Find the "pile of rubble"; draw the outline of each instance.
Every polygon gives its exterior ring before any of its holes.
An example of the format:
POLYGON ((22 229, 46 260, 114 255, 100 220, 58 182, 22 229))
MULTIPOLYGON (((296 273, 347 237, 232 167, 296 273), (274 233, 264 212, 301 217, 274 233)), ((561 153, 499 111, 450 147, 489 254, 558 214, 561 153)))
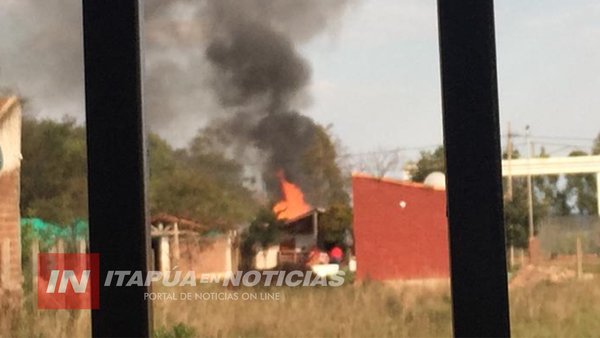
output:
MULTIPOLYGON (((545 281, 555 283, 560 283, 577 278, 577 275, 575 271, 570 269, 558 266, 544 265, 527 265, 518 270, 515 275, 511 280, 509 284, 511 287, 516 286, 518 287, 534 285, 540 282, 544 282, 545 281)), ((582 279, 589 279, 594 278, 592 274, 587 273, 582 275, 582 279)))

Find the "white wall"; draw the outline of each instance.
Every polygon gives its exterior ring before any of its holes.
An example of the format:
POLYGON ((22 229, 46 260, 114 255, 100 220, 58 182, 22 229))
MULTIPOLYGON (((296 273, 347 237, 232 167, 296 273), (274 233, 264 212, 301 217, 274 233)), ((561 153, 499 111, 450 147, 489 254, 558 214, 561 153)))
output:
POLYGON ((262 250, 258 251, 255 257, 255 269, 262 270, 275 268, 277 266, 278 262, 279 246, 272 246, 266 250, 262 250))
POLYGON ((21 110, 17 97, 12 97, 0 107, 0 146, 2 147, 3 161, 3 167, 0 173, 0 175, 10 172, 16 169, 20 168, 21 160, 21 110))

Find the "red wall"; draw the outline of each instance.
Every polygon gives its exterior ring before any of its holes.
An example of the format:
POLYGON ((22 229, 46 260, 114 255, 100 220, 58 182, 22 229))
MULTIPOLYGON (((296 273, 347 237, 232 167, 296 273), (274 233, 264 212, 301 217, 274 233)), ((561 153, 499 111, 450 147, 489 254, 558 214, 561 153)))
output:
POLYGON ((354 225, 355 251, 357 262, 357 279, 363 279, 368 277, 376 280, 403 279, 449 278, 449 258, 448 229, 446 215, 446 198, 444 190, 438 190, 419 184, 360 176, 353 176, 354 225), (407 204, 403 209, 399 204, 402 200, 407 204))

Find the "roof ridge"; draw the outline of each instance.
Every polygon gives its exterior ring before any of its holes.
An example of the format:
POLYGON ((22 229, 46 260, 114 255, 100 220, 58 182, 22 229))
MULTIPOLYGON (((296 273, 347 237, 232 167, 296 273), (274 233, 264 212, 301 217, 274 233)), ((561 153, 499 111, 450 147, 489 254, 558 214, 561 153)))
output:
POLYGON ((382 177, 378 177, 364 173, 360 172, 353 172, 352 175, 353 178, 361 178, 374 180, 386 183, 404 186, 427 189, 436 190, 446 190, 444 189, 436 188, 436 187, 422 183, 404 180, 382 177))

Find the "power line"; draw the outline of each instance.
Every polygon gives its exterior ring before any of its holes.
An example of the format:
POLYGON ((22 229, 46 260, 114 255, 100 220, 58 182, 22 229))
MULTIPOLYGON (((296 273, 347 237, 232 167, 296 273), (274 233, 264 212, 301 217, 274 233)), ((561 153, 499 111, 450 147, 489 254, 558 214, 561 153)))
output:
POLYGON ((580 147, 576 147, 570 146, 567 145, 552 151, 549 151, 548 154, 549 155, 555 154, 568 149, 581 149, 580 147))
POLYGON ((430 146, 408 147, 396 148, 392 149, 358 153, 348 153, 339 155, 339 157, 345 158, 350 157, 358 157, 376 155, 388 154, 401 152, 406 151, 425 150, 442 146, 440 145, 428 145, 430 146))
MULTIPOLYGON (((401 152, 410 151, 426 150, 439 147, 442 145, 436 144, 437 145, 432 145, 409 147, 401 147, 390 149, 379 150, 375 151, 367 152, 347 153, 338 155, 338 158, 343 158, 343 159, 363 157, 367 156, 380 155, 399 153, 401 152)), ((266 163, 254 162, 242 162, 241 164, 244 166, 252 166, 261 167, 266 163)), ((279 162, 283 164, 290 163, 295 163, 301 160, 300 157, 297 157, 292 160, 286 161, 279 162)))
POLYGON ((539 135, 537 136, 532 136, 532 138, 537 139, 542 139, 559 140, 563 140, 582 141, 595 141, 595 138, 575 137, 555 136, 545 136, 539 135))
MULTIPOLYGON (((596 138, 583 137, 561 136, 538 135, 531 135, 530 137, 533 141, 533 139, 550 140, 560 140, 573 141, 592 142, 596 140, 596 138)), ((511 132, 510 137, 521 138, 523 138, 527 136, 522 134, 516 133, 512 133, 511 132)), ((505 135, 500 136, 503 138, 507 138, 509 136, 505 135)))
MULTIPOLYGON (((338 158, 346 159, 353 158, 357 158, 369 156, 391 154, 410 151, 417 151, 433 149, 443 145, 438 144, 429 145, 410 147, 401 147, 365 152, 346 153, 338 155, 338 158)), ((579 144, 560 143, 543 141, 537 141, 535 145, 544 146, 558 146, 563 148, 549 152, 550 155, 570 148, 578 149, 582 149, 586 146, 579 144)), ((573 137, 553 136, 535 136, 531 135, 531 140, 560 140, 583 141, 594 141, 594 138, 573 137)), ((525 138, 527 135, 516 133, 509 133, 511 134, 502 135, 502 138, 510 138, 514 137, 519 138, 525 138)), ((241 163, 245 166, 263 166, 265 163, 241 163)), ((515 146, 522 146, 527 145, 527 142, 522 142, 518 143, 511 143, 515 146)), ((294 163, 300 160, 299 158, 288 161, 284 161, 281 163, 294 163)))
POLYGON ((585 147, 584 145, 580 145, 564 143, 546 142, 536 142, 536 145, 542 145, 559 146, 576 148, 580 148, 585 147))

